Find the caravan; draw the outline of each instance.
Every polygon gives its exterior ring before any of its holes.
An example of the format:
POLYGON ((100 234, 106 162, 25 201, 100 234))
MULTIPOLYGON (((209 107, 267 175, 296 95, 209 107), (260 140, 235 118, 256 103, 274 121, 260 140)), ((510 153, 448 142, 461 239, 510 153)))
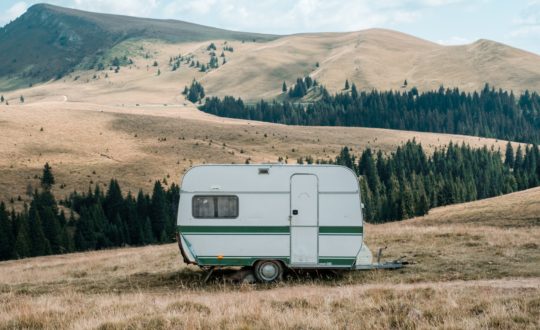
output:
POLYGON ((358 179, 352 170, 342 166, 326 165, 280 165, 202 165, 191 168, 184 176, 181 186, 177 225, 177 239, 184 262, 210 268, 230 266, 243 266, 252 267, 255 277, 262 282, 272 282, 280 279, 285 269, 311 268, 348 269, 372 269, 372 254, 363 241, 364 235, 362 208, 358 179))

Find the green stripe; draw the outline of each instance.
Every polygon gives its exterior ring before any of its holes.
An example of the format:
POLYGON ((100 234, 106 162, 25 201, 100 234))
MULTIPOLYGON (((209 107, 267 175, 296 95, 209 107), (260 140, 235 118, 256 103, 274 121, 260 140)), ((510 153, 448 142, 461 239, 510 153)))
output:
MULTIPOLYGON (((290 258, 282 256, 278 257, 271 256, 257 257, 227 257, 219 258, 212 256, 206 256, 202 257, 198 257, 197 260, 198 264, 204 266, 251 266, 258 260, 279 260, 283 262, 287 265, 291 264, 290 263, 290 258)), ((345 266, 349 267, 353 265, 355 258, 353 257, 322 257, 318 259, 319 265, 336 266, 345 266)))
POLYGON ((264 257, 225 257, 221 258, 213 257, 198 257, 198 264, 206 266, 250 266, 254 264, 258 260, 280 260, 286 264, 289 264, 289 257, 278 257, 266 256, 264 257))
POLYGON ((362 235, 363 233, 363 227, 361 226, 322 226, 320 227, 319 228, 319 233, 323 235, 336 235, 340 234, 349 235, 362 235))
POLYGON ((356 258, 352 257, 321 257, 317 260, 319 264, 326 264, 334 266, 352 266, 356 258))
MULTIPOLYGON (((281 235, 290 233, 290 226, 178 226, 178 231, 184 234, 193 235, 197 234, 210 235, 216 234, 217 235, 225 234, 243 235, 247 234, 248 235, 281 235)), ((318 228, 321 235, 363 235, 363 226, 322 226, 318 228)))
POLYGON ((197 234, 211 235, 214 234, 238 234, 242 235, 247 234, 271 235, 275 235, 290 234, 290 226, 178 226, 178 231, 184 234, 190 235, 197 234))

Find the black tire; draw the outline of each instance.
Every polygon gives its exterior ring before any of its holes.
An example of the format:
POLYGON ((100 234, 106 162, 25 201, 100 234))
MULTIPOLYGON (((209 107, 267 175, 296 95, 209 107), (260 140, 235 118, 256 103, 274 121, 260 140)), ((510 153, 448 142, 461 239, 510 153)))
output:
POLYGON ((272 260, 260 260, 255 263, 254 268, 254 273, 257 280, 262 283, 269 283, 281 281, 283 276, 283 267, 280 261, 272 260))

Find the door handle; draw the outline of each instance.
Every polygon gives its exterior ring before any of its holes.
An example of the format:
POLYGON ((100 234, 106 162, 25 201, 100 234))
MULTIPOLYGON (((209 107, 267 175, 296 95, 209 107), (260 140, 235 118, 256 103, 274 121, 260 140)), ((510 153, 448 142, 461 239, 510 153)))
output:
POLYGON ((298 215, 299 211, 298 213, 298 210, 292 210, 292 214, 294 215, 298 215))

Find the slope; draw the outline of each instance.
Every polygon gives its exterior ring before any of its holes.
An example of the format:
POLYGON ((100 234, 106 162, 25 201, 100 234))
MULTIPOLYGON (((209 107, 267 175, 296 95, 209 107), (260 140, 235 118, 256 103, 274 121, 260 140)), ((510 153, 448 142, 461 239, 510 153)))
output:
POLYGON ((264 44, 252 45, 221 68, 205 76, 202 80, 203 84, 208 87, 209 94, 222 96, 231 95, 252 99, 276 97, 281 94, 281 84, 284 80, 290 87, 298 77, 309 75, 324 85, 332 92, 341 92, 346 79, 355 83, 360 90, 406 90, 414 86, 421 90, 436 90, 442 85, 452 88, 457 87, 466 91, 481 90, 486 82, 495 87, 519 93, 527 89, 538 91, 540 84, 540 56, 488 40, 480 40, 472 44, 460 46, 443 46, 394 31, 379 29, 372 29, 349 33, 326 33, 286 36, 264 44), (402 86, 406 79, 408 88, 402 86))
POLYGON ((300 157, 311 156, 322 159, 333 158, 344 145, 352 147, 355 153, 369 146, 387 152, 395 150, 396 146, 414 138, 428 150, 445 145, 452 141, 456 143, 464 142, 476 147, 490 146, 504 150, 506 141, 465 136, 365 128, 288 126, 215 117, 201 112, 191 105, 154 104, 128 105, 102 104, 66 101, 61 95, 50 95, 39 101, 22 104, 0 105, 0 149, 5 157, 0 158, 0 200, 23 199, 14 205, 22 206, 22 202, 27 201, 26 190, 29 184, 35 187, 39 185, 37 177, 46 161, 50 163, 57 177, 56 196, 61 198, 74 189, 81 191, 94 184, 104 185, 113 177, 119 179, 123 188, 135 192, 142 188, 148 191, 155 180, 165 178, 169 183, 178 182, 183 172, 194 164, 213 163, 276 162, 280 157, 293 163, 300 157))
POLYGON ((432 210, 433 216, 388 224, 367 226, 365 231, 371 249, 388 244, 387 257, 405 256, 412 263, 400 271, 353 272, 335 276, 328 275, 292 276, 282 284, 267 286, 234 285, 222 280, 225 273, 219 273, 215 281, 205 285, 201 284, 202 272, 195 267, 182 264, 176 245, 151 246, 26 259, 0 263, 0 327, 59 328, 123 328, 127 327, 174 328, 236 328, 243 327, 278 328, 320 327, 334 329, 354 326, 376 328, 402 327, 503 328, 539 328, 540 252, 538 245, 540 234, 538 223, 530 225, 529 219, 539 213, 538 205, 531 207, 531 202, 540 199, 540 189, 536 188, 510 195, 432 210), (486 207, 496 208, 513 216, 504 228, 492 224, 489 215, 469 221, 476 211, 486 207), (441 214, 452 219, 441 223, 436 218, 441 214))

